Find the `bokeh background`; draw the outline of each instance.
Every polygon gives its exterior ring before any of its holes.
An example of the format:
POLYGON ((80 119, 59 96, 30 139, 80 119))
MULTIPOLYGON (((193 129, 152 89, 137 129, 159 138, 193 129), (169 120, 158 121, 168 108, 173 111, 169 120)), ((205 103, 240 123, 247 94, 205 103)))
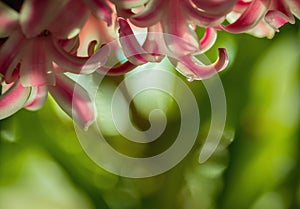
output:
MULTIPOLYGON (((189 82, 169 66, 170 71, 179 75, 189 86, 197 99, 201 116, 201 125, 197 141, 188 156, 174 168, 163 174, 151 178, 133 179, 113 175, 98 167, 85 153, 77 139, 72 121, 60 111, 51 98, 42 109, 36 112, 22 110, 13 116, 0 122, 0 209, 164 209, 293 209, 300 208, 300 158, 299 154, 300 66, 300 25, 298 20, 297 25, 285 25, 272 40, 256 38, 246 34, 236 35, 219 33, 217 43, 206 55, 215 60, 217 47, 227 47, 230 57, 230 66, 220 76, 226 93, 227 103, 227 118, 226 127, 220 145, 212 157, 203 164, 198 164, 198 157, 210 125, 210 105, 206 90, 201 81, 189 82)), ((132 122, 143 131, 149 127, 148 112, 153 108, 160 108, 164 110, 168 119, 168 124, 165 131, 157 141, 142 146, 128 141, 118 134, 112 125, 109 104, 114 89, 123 78, 124 77, 107 77, 101 84, 99 92, 98 122, 103 130, 109 143, 119 151, 136 157, 153 155, 168 149, 180 125, 180 116, 177 105, 169 96, 159 92, 147 92, 136 97, 131 105, 132 122)))

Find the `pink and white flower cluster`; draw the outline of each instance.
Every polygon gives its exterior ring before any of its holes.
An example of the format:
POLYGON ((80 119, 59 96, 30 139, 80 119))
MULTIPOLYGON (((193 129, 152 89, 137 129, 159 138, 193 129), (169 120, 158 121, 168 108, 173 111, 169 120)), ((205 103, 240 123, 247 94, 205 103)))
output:
POLYGON ((75 82, 65 73, 88 74, 96 72, 111 75, 126 73, 139 65, 149 62, 160 62, 166 55, 180 72, 192 80, 199 80, 207 78, 227 67, 228 59, 226 49, 219 48, 219 58, 212 64, 206 65, 194 56, 203 53, 212 47, 216 39, 218 29, 232 33, 250 33, 256 36, 272 38, 275 32, 286 23, 295 23, 295 17, 300 18, 300 0, 294 0, 42 0, 21 0, 8 4, 0 1, 0 82, 2 89, 0 96, 0 120, 10 116, 22 108, 33 110, 39 109, 44 103, 49 92, 65 112, 71 116, 82 127, 87 128, 95 119, 95 111, 91 100, 84 88, 78 88, 74 91, 75 82), (116 59, 115 50, 105 46, 116 38, 120 39, 120 46, 127 60, 114 66, 109 66, 109 59, 116 59), (147 31, 146 39, 142 45, 133 31, 140 28, 147 31), (203 37, 199 38, 195 30, 200 27, 205 30, 203 37), (89 60, 96 52, 98 57, 94 63, 89 60), (16 3, 21 6, 12 8, 16 3))

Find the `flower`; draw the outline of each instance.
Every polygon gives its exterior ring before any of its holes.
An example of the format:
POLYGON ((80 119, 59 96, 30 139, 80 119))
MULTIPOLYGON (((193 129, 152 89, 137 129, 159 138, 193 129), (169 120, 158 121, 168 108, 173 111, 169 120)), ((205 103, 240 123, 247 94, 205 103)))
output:
POLYGON ((239 33, 248 32, 256 36, 261 37, 265 37, 272 38, 276 32, 278 32, 280 27, 288 22, 294 25, 295 21, 293 14, 300 19, 300 2, 297 0, 238 0, 234 6, 232 10, 226 17, 230 24, 226 25, 221 25, 220 28, 221 29, 231 33, 239 33))
POLYGON ((123 74, 146 62, 160 62, 164 57, 168 58, 178 71, 187 77, 189 81, 205 79, 226 68, 229 61, 226 49, 220 47, 218 58, 214 63, 207 65, 196 56, 204 53, 214 45, 219 30, 231 33, 249 33, 259 37, 265 37, 272 38, 277 30, 287 23, 295 24, 295 17, 300 18, 300 0, 294 0, 80 0, 76 1, 68 0, 27 0, 23 1, 10 2, 14 9, 0 1, 0 84, 2 88, 0 92, 0 119, 10 116, 23 107, 33 110, 38 109, 43 106, 49 91, 62 109, 85 129, 95 120, 95 112, 87 91, 70 78, 66 73, 83 74, 90 74, 96 71, 108 75, 116 75, 123 74), (146 30, 146 38, 143 43, 139 43, 140 35, 133 31, 146 30), (196 32, 197 27, 205 30, 203 37, 199 38, 196 32), (118 38, 121 46, 107 45, 118 38), (125 61, 119 60, 118 55, 121 50, 126 57, 125 61), (78 92, 73 90, 78 85, 78 92), (114 27, 119 27, 117 32, 114 27))
MULTIPOLYGON (((219 57, 215 63, 207 66, 194 56, 203 53, 211 47, 216 39, 216 31, 213 27, 221 23, 225 17, 226 11, 233 7, 233 1, 221 1, 222 6, 219 7, 219 13, 209 12, 204 13, 194 7, 194 4, 187 0, 173 0, 161 1, 157 0, 139 1, 127 1, 125 0, 120 3, 116 4, 117 11, 120 16, 118 19, 120 30, 121 44, 125 54, 131 63, 138 65, 153 61, 160 61, 163 55, 170 55, 169 58, 179 71, 191 80, 199 80, 207 78, 224 69, 228 63, 227 53, 225 49, 219 49, 219 57), (145 27, 148 31, 148 35, 144 44, 140 46, 134 36, 130 25, 126 19, 132 24, 137 27, 145 27), (199 41, 195 30, 197 26, 206 27, 206 32, 203 38, 199 41)), ((217 5, 217 3, 211 5, 200 1, 196 2, 207 8, 212 7, 217 5)))
POLYGON ((83 3, 79 1, 75 3, 72 1, 58 1, 56 0, 46 1, 26 0, 22 7, 19 14, 1 2, 0 13, 5 15, 1 24, 6 25, 5 30, 1 31, 0 37, 9 36, 0 49, 0 72, 2 76, 1 83, 7 83, 9 88, 0 98, 0 106, 1 110, 0 119, 7 117, 23 107, 30 109, 38 109, 46 99, 48 90, 64 111, 74 118, 77 123, 86 128, 95 118, 94 110, 87 93, 83 88, 77 92, 73 92, 75 83, 63 73, 67 72, 77 73, 90 73, 94 71, 106 62, 108 51, 102 50, 102 58, 90 64, 86 64, 90 57, 78 57, 76 54, 79 44, 79 40, 78 35, 90 12, 83 3), (73 18, 71 22, 69 18, 73 18))

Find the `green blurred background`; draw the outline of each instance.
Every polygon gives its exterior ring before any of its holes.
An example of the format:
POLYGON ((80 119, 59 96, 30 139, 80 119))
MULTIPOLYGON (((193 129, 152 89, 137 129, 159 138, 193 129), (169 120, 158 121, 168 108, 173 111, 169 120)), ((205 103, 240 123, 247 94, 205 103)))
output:
MULTIPOLYGON (((206 54, 214 60, 218 47, 227 47, 230 57, 230 66, 220 76, 226 93, 227 103, 227 122, 221 143, 212 157, 203 164, 198 164, 198 157, 210 124, 210 106, 208 97, 202 82, 196 81, 190 83, 177 73, 189 86, 197 99, 201 116, 201 125, 196 144, 186 158, 174 168, 163 174, 151 178, 135 179, 120 177, 109 173, 97 166, 84 152, 75 134, 72 121, 60 111, 51 98, 42 109, 36 112, 22 110, 10 118, 0 121, 0 209, 137 209, 289 209, 300 208, 300 158, 299 154, 300 60, 300 29, 299 22, 295 25, 286 25, 272 40, 256 38, 246 34, 238 35, 219 33, 218 40, 214 47, 206 54)), ((99 93, 102 99, 99 104, 98 121, 111 145, 122 152, 137 156, 146 156, 156 154, 168 148, 181 123, 178 108, 172 98, 160 93, 153 93, 138 96, 131 105, 133 122, 143 131, 148 128, 147 113, 154 107, 160 107, 167 113, 168 125, 164 133, 157 142, 142 146, 127 141, 117 133, 111 123, 109 104, 114 88, 123 77, 108 78, 101 84, 99 93), (145 103, 143 96, 156 98, 153 103, 145 103)), ((170 71, 176 72, 170 66, 170 71)))

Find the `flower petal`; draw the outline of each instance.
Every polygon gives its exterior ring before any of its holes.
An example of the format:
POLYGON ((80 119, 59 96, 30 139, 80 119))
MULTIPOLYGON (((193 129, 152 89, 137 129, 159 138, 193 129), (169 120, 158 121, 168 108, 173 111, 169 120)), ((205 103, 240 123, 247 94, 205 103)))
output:
POLYGON ((165 11, 166 2, 168 2, 169 1, 159 0, 149 0, 148 2, 143 9, 143 10, 135 14, 130 17, 130 21, 135 25, 139 27, 148 27, 153 25, 159 21, 165 11))
POLYGON ((109 27, 112 23, 112 15, 113 11, 111 7, 110 7, 108 2, 104 0, 83 0, 96 17, 100 18, 102 20, 106 21, 106 22, 109 27))
POLYGON ((181 57, 180 57, 175 62, 175 60, 171 58, 171 61, 173 64, 176 63, 176 69, 181 73, 187 77, 189 81, 198 80, 202 80, 210 77, 222 70, 225 69, 228 64, 228 56, 226 51, 224 48, 220 48, 219 51, 219 58, 213 64, 209 65, 205 65, 200 61, 196 58, 194 56, 188 55, 181 57))
POLYGON ((116 39, 112 36, 117 34, 115 34, 115 29, 112 24, 112 26, 108 27, 107 24, 103 21, 98 19, 92 14, 90 14, 88 19, 81 31, 79 32, 80 45, 78 49, 77 54, 81 56, 86 56, 88 55, 87 50, 90 43, 90 42, 95 41, 97 42, 97 47, 101 46, 103 44, 111 42, 115 40, 116 39))
POLYGON ((195 5, 197 7, 201 10, 205 12, 207 14, 212 16, 219 17, 225 16, 228 12, 230 12, 237 1, 237 0, 197 0, 192 0, 192 1, 195 5))
POLYGON ((182 10, 184 11, 186 16, 190 19, 196 24, 203 27, 210 27, 215 26, 220 24, 224 21, 225 17, 214 17, 208 16, 205 12, 200 10, 192 5, 191 0, 181 0, 181 2, 182 10))
POLYGON ((59 45, 66 51, 70 53, 71 54, 76 54, 78 49, 80 45, 80 41, 78 36, 75 37, 71 39, 62 39, 58 40, 59 45))
POLYGON ((27 38, 31 38, 36 36, 43 32, 45 30, 46 30, 49 24, 64 7, 68 0, 53 0, 49 1, 33 0, 26 0, 23 4, 21 9, 20 16, 20 21, 21 27, 23 32, 27 38))
POLYGON ((88 74, 93 72, 97 70, 97 69, 105 64, 107 59, 109 55, 110 49, 108 45, 106 45, 98 50, 96 54, 95 54, 91 57, 79 57, 71 54, 62 49, 59 45, 57 41, 53 39, 53 40, 48 41, 47 47, 49 52, 53 58, 55 63, 62 67, 66 72, 77 73, 75 74, 81 73, 88 74))
POLYGON ((284 1, 280 0, 274 0, 271 5, 271 10, 267 12, 266 16, 265 17, 265 21, 270 24, 270 26, 274 28, 275 31, 279 31, 278 29, 283 25, 288 22, 289 22, 292 24, 296 23, 295 22, 295 20, 288 6, 284 1))
POLYGON ((20 30, 15 30, 1 47, 0 50, 0 73, 3 75, 6 82, 9 83, 13 82, 15 77, 14 75, 14 71, 16 68, 22 56, 23 49, 25 42, 25 38, 20 30))
POLYGON ((73 118, 76 123, 86 130, 87 130, 90 124, 95 120, 96 116, 96 112, 92 102, 86 90, 72 80, 66 76, 62 74, 57 74, 56 81, 57 81, 55 86, 49 86, 49 90, 51 94, 60 107, 71 117, 73 118))
POLYGON ((54 17, 47 28, 56 38, 65 39, 69 39, 73 38, 77 35, 78 35, 81 29, 85 23, 88 17, 89 13, 89 11, 86 6, 82 1, 69 1, 64 7, 62 11, 61 11, 55 16, 54 17))
POLYGON ((18 20, 19 16, 17 12, 5 4, 1 1, 0 4, 0 38, 6 37, 10 35, 14 29, 19 25, 18 20))
POLYGON ((148 27, 148 30, 145 42, 144 42, 142 47, 149 53, 153 56, 152 60, 154 59, 155 62, 159 62, 166 56, 164 55, 168 55, 167 48, 164 41, 164 37, 168 35, 164 34, 163 35, 161 24, 159 23, 155 24, 155 25, 148 27))
POLYGON ((299 19, 300 19, 300 1, 298 0, 288 0, 290 1, 286 1, 290 8, 290 9, 295 16, 299 19))
POLYGON ((202 53, 203 53, 212 47, 215 42, 217 38, 217 33, 215 29, 213 28, 206 28, 205 33, 201 39, 199 43, 200 43, 200 49, 202 53))
POLYGON ((136 65, 133 64, 129 61, 127 61, 121 64, 117 65, 110 67, 104 66, 98 69, 97 68, 97 73, 98 72, 104 75, 112 75, 110 76, 122 75, 134 69, 135 69, 136 65))
POLYGON ((181 10, 179 1, 170 1, 168 7, 173 9, 167 9, 163 17, 162 22, 163 32, 166 33, 171 34, 171 36, 167 36, 165 39, 166 44, 170 51, 184 55, 189 54, 198 50, 199 49, 199 45, 197 36, 194 30, 190 26, 185 16, 181 10), (178 42, 178 39, 182 39, 183 40, 178 42))
POLYGON ((148 2, 150 0, 109 0, 112 2, 118 7, 124 8, 125 9, 129 9, 136 8, 142 6, 148 2))
POLYGON ((119 16, 118 21, 120 27, 119 31, 120 35, 120 42, 123 49, 123 51, 128 60, 134 64, 137 65, 143 64, 148 62, 149 61, 155 61, 154 57, 144 50, 140 44, 138 42, 131 28, 126 20, 120 17, 119 16))
POLYGON ((29 96, 30 92, 30 88, 26 87, 23 87, 19 82, 15 82, 4 94, 0 96, 0 120, 8 117, 12 115, 22 108, 26 102, 29 96))
POLYGON ((24 106, 26 109, 34 111, 40 109, 44 104, 47 99, 48 94, 48 90, 46 86, 39 86, 37 87, 33 87, 30 94, 29 98, 24 106))
POLYGON ((23 57, 21 62, 20 73, 20 78, 22 85, 27 87, 31 86, 52 85, 55 83, 55 78, 52 65, 52 61, 47 53, 47 38, 43 37, 36 38, 27 40, 25 49, 26 53, 23 57))
POLYGON ((270 5, 270 0, 253 0, 249 6, 247 8, 236 21, 230 24, 225 26, 221 26, 222 29, 228 32, 235 33, 240 33, 245 32, 255 27, 264 16, 265 15, 268 8, 269 3, 270 5))

